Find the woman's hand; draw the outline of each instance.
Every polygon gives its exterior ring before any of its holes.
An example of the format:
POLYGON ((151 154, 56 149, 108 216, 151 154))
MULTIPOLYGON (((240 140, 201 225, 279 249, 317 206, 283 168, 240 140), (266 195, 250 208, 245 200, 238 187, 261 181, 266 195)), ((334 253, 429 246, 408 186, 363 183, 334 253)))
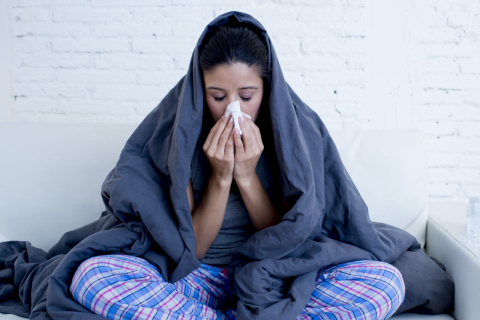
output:
POLYGON ((237 184, 249 184, 256 175, 256 167, 259 159, 264 149, 264 147, 259 129, 252 120, 242 115, 239 118, 239 122, 243 135, 243 143, 237 130, 234 130, 235 151, 233 176, 237 184))
POLYGON ((230 185, 233 179, 234 161, 233 125, 234 127, 233 118, 229 112, 227 115, 219 119, 217 122, 212 128, 206 139, 203 149, 212 167, 212 175, 221 181, 230 185))

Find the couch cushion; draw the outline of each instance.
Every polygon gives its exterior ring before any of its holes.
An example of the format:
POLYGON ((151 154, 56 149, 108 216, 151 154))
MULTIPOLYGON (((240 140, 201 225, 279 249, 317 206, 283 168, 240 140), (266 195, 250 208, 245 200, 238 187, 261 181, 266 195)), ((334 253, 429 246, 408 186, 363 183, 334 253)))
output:
POLYGON ((0 233, 0 242, 8 241, 9 239, 7 237, 0 233))
MULTIPOLYGON (((439 315, 426 315, 407 313, 401 313, 390 318, 388 319, 401 320, 453 320, 455 319, 450 316, 445 314, 439 315)), ((22 318, 14 315, 6 314, 0 314, 0 320, 25 320, 25 318, 22 318)))
MULTIPOLYGON (((102 184, 109 171, 115 166, 124 144, 137 126, 30 123, 0 123, 0 200, 2 204, 0 211, 0 230, 9 240, 28 240, 35 246, 48 250, 65 232, 79 227, 99 218, 104 208, 100 193, 102 184)), ((424 245, 427 216, 427 173, 421 133, 413 130, 379 130, 359 132, 331 132, 346 168, 368 206, 371 219, 399 227, 411 233, 424 245)))
POLYGON ((414 235, 424 248, 427 222, 428 218, 428 170, 426 154, 423 142, 423 136, 418 130, 371 130, 373 131, 331 132, 343 162, 347 170, 368 207, 371 220, 390 224, 405 230, 414 235))
POLYGON ((0 232, 10 240, 28 240, 35 246, 47 250, 67 231, 77 228, 99 218, 105 207, 101 198, 101 186, 108 173, 115 165, 126 141, 136 127, 130 126, 106 126, 35 123, 0 123, 0 202, 0 232))
MULTIPOLYGON (((427 315, 411 313, 401 313, 390 318, 388 319, 399 320, 456 320, 451 316, 446 314, 432 315, 427 315)), ((1 317, 0 320, 2 320, 1 317)))
POLYGON ((26 318, 19 317, 15 315, 11 314, 4 314, 0 313, 0 320, 25 320, 26 318))

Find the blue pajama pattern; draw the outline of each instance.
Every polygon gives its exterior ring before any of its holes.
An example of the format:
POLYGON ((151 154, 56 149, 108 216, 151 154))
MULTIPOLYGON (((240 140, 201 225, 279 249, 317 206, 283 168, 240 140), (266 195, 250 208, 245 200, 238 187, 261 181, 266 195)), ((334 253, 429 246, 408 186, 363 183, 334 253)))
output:
MULTIPOLYGON (((200 267, 185 277, 174 283, 169 283, 164 280, 157 268, 144 259, 124 254, 112 254, 93 257, 84 261, 75 272, 70 289, 71 294, 76 301, 96 314, 115 320, 137 319, 154 320, 195 320, 214 319, 231 320, 236 319, 236 303, 238 299, 230 289, 226 268, 222 269, 217 267, 202 263, 200 267)), ((314 290, 306 306, 295 320, 344 320, 348 319, 379 320, 388 319, 398 308, 403 301, 405 294, 405 286, 400 271, 390 264, 384 262, 365 260, 358 260, 322 268, 318 271, 314 290)))

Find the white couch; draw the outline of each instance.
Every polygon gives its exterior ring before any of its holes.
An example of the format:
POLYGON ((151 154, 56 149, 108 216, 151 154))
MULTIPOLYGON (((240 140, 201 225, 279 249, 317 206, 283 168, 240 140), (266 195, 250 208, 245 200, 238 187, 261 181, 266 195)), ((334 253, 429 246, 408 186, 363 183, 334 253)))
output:
MULTIPOLYGON (((79 227, 99 218, 104 206, 100 196, 101 186, 108 173, 114 166, 126 141, 137 126, 99 125, 80 125, 33 123, 0 123, 0 235, 4 236, 3 240, 28 240, 34 245, 47 251, 65 232, 79 227)), ((429 255, 436 258, 445 265, 448 273, 455 283, 455 320, 471 320, 480 319, 480 295, 474 293, 475 288, 480 289, 480 265, 478 261, 478 250, 464 242, 465 205, 461 203, 429 203, 427 195, 428 183, 427 160, 421 133, 413 130, 383 130, 358 132, 331 132, 347 169, 369 208, 371 219, 403 228, 415 236, 429 255)), ((430 320, 454 319, 448 315, 425 315, 402 313, 391 319, 430 320)), ((16 316, 0 314, 0 320, 22 319, 16 316)))

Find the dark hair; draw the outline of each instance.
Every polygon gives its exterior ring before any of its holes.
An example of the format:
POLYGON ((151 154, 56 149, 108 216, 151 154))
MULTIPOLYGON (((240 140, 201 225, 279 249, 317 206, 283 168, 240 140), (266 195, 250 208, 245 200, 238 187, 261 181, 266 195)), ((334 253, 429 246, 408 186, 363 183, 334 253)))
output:
POLYGON ((270 82, 270 71, 267 46, 254 31, 245 26, 236 27, 220 26, 206 37, 200 47, 199 54, 199 62, 202 73, 207 73, 213 71, 217 66, 224 65, 230 65, 236 62, 241 62, 256 69, 266 85, 269 86, 270 82))

